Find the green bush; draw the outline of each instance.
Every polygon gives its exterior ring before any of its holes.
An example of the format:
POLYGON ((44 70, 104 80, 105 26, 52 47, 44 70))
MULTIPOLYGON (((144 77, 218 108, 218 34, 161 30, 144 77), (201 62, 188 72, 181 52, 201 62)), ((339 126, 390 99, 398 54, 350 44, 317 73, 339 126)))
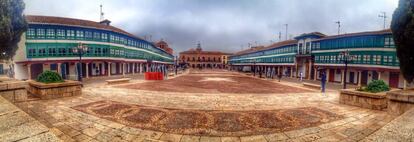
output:
POLYGON ((37 77, 37 81, 39 82, 46 83, 55 83, 64 82, 63 78, 57 73, 55 72, 50 71, 46 71, 42 73, 37 77))
POLYGON ((390 89, 390 87, 382 80, 375 80, 371 82, 370 82, 367 87, 363 89, 363 90, 367 92, 376 93, 380 92, 389 91, 390 89))

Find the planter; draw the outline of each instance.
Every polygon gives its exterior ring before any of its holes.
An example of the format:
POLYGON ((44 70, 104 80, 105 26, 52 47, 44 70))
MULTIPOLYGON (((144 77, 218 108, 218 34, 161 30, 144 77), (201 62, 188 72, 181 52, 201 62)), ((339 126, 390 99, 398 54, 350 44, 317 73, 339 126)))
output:
POLYGON ((12 80, 9 80, 5 81, 1 81, 0 84, 0 95, 4 98, 13 103, 27 101, 28 98, 27 93, 26 86, 27 88, 27 82, 23 81, 12 80))
POLYGON ((392 115, 400 115, 413 108, 414 108, 414 89, 410 89, 412 90, 403 90, 391 91, 387 93, 388 103, 388 113, 392 115))
POLYGON ((339 100, 341 104, 343 104, 361 107, 364 108, 376 110, 383 110, 387 108, 387 103, 386 92, 377 93, 373 93, 358 91, 354 89, 345 89, 341 91, 339 100))
POLYGON ((49 84, 34 81, 30 81, 29 83, 28 92, 31 94, 35 97, 37 97, 41 99, 52 99, 72 96, 81 95, 81 89, 82 83, 77 81, 73 81, 67 80, 65 82, 59 83, 47 83, 49 84))

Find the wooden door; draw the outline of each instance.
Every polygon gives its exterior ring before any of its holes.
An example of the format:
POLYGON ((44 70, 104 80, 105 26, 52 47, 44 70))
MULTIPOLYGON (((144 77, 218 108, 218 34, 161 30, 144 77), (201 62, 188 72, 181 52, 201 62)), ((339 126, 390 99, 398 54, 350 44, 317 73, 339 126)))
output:
POLYGON ((329 72, 329 82, 334 82, 335 78, 335 69, 330 69, 329 72))
POLYGON ((36 79, 40 73, 41 74, 43 71, 43 64, 32 64, 31 67, 31 79, 36 79))
POLYGON ((389 83, 390 87, 394 88, 398 88, 399 80, 399 73, 397 72, 390 72, 389 83))
POLYGON ((362 85, 367 85, 368 79, 368 71, 362 71, 361 82, 362 85))
POLYGON ((355 79, 355 73, 354 72, 350 72, 349 78, 349 82, 354 84, 355 82, 354 77, 355 79))

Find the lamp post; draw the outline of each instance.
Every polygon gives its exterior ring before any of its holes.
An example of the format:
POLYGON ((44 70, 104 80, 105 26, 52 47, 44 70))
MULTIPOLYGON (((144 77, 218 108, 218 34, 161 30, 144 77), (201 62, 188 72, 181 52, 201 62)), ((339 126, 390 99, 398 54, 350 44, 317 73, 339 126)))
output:
POLYGON ((256 74, 256 60, 254 58, 253 63, 254 77, 256 74))
POLYGON ((175 65, 174 64, 175 68, 175 75, 177 75, 178 71, 179 64, 179 60, 178 56, 176 56, 175 65))
POLYGON ((343 89, 346 89, 346 84, 347 86, 346 80, 347 76, 348 64, 354 60, 356 56, 354 55, 350 55, 350 54, 349 50, 348 50, 341 52, 339 55, 342 62, 344 62, 345 66, 344 73, 344 78, 343 78, 344 80, 343 89))
POLYGON ((79 61, 78 76, 78 81, 82 81, 82 71, 83 73, 82 66, 82 56, 87 53, 88 49, 89 48, 85 45, 82 44, 84 43, 79 43, 77 47, 73 47, 72 50, 73 53, 78 55, 79 57, 79 61))

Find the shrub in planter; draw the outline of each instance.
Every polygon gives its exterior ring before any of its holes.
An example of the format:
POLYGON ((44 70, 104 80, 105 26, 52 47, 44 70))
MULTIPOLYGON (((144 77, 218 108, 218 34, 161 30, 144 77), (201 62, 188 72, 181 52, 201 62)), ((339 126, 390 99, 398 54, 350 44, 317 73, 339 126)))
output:
POLYGON ((375 93, 387 91, 391 90, 390 89, 390 87, 382 80, 376 80, 372 81, 371 83, 369 83, 367 87, 362 90, 369 92, 374 93, 375 93))
POLYGON ((63 78, 58 74, 58 73, 50 71, 46 71, 42 73, 38 76, 36 81, 43 83, 57 83, 64 82, 63 78))

